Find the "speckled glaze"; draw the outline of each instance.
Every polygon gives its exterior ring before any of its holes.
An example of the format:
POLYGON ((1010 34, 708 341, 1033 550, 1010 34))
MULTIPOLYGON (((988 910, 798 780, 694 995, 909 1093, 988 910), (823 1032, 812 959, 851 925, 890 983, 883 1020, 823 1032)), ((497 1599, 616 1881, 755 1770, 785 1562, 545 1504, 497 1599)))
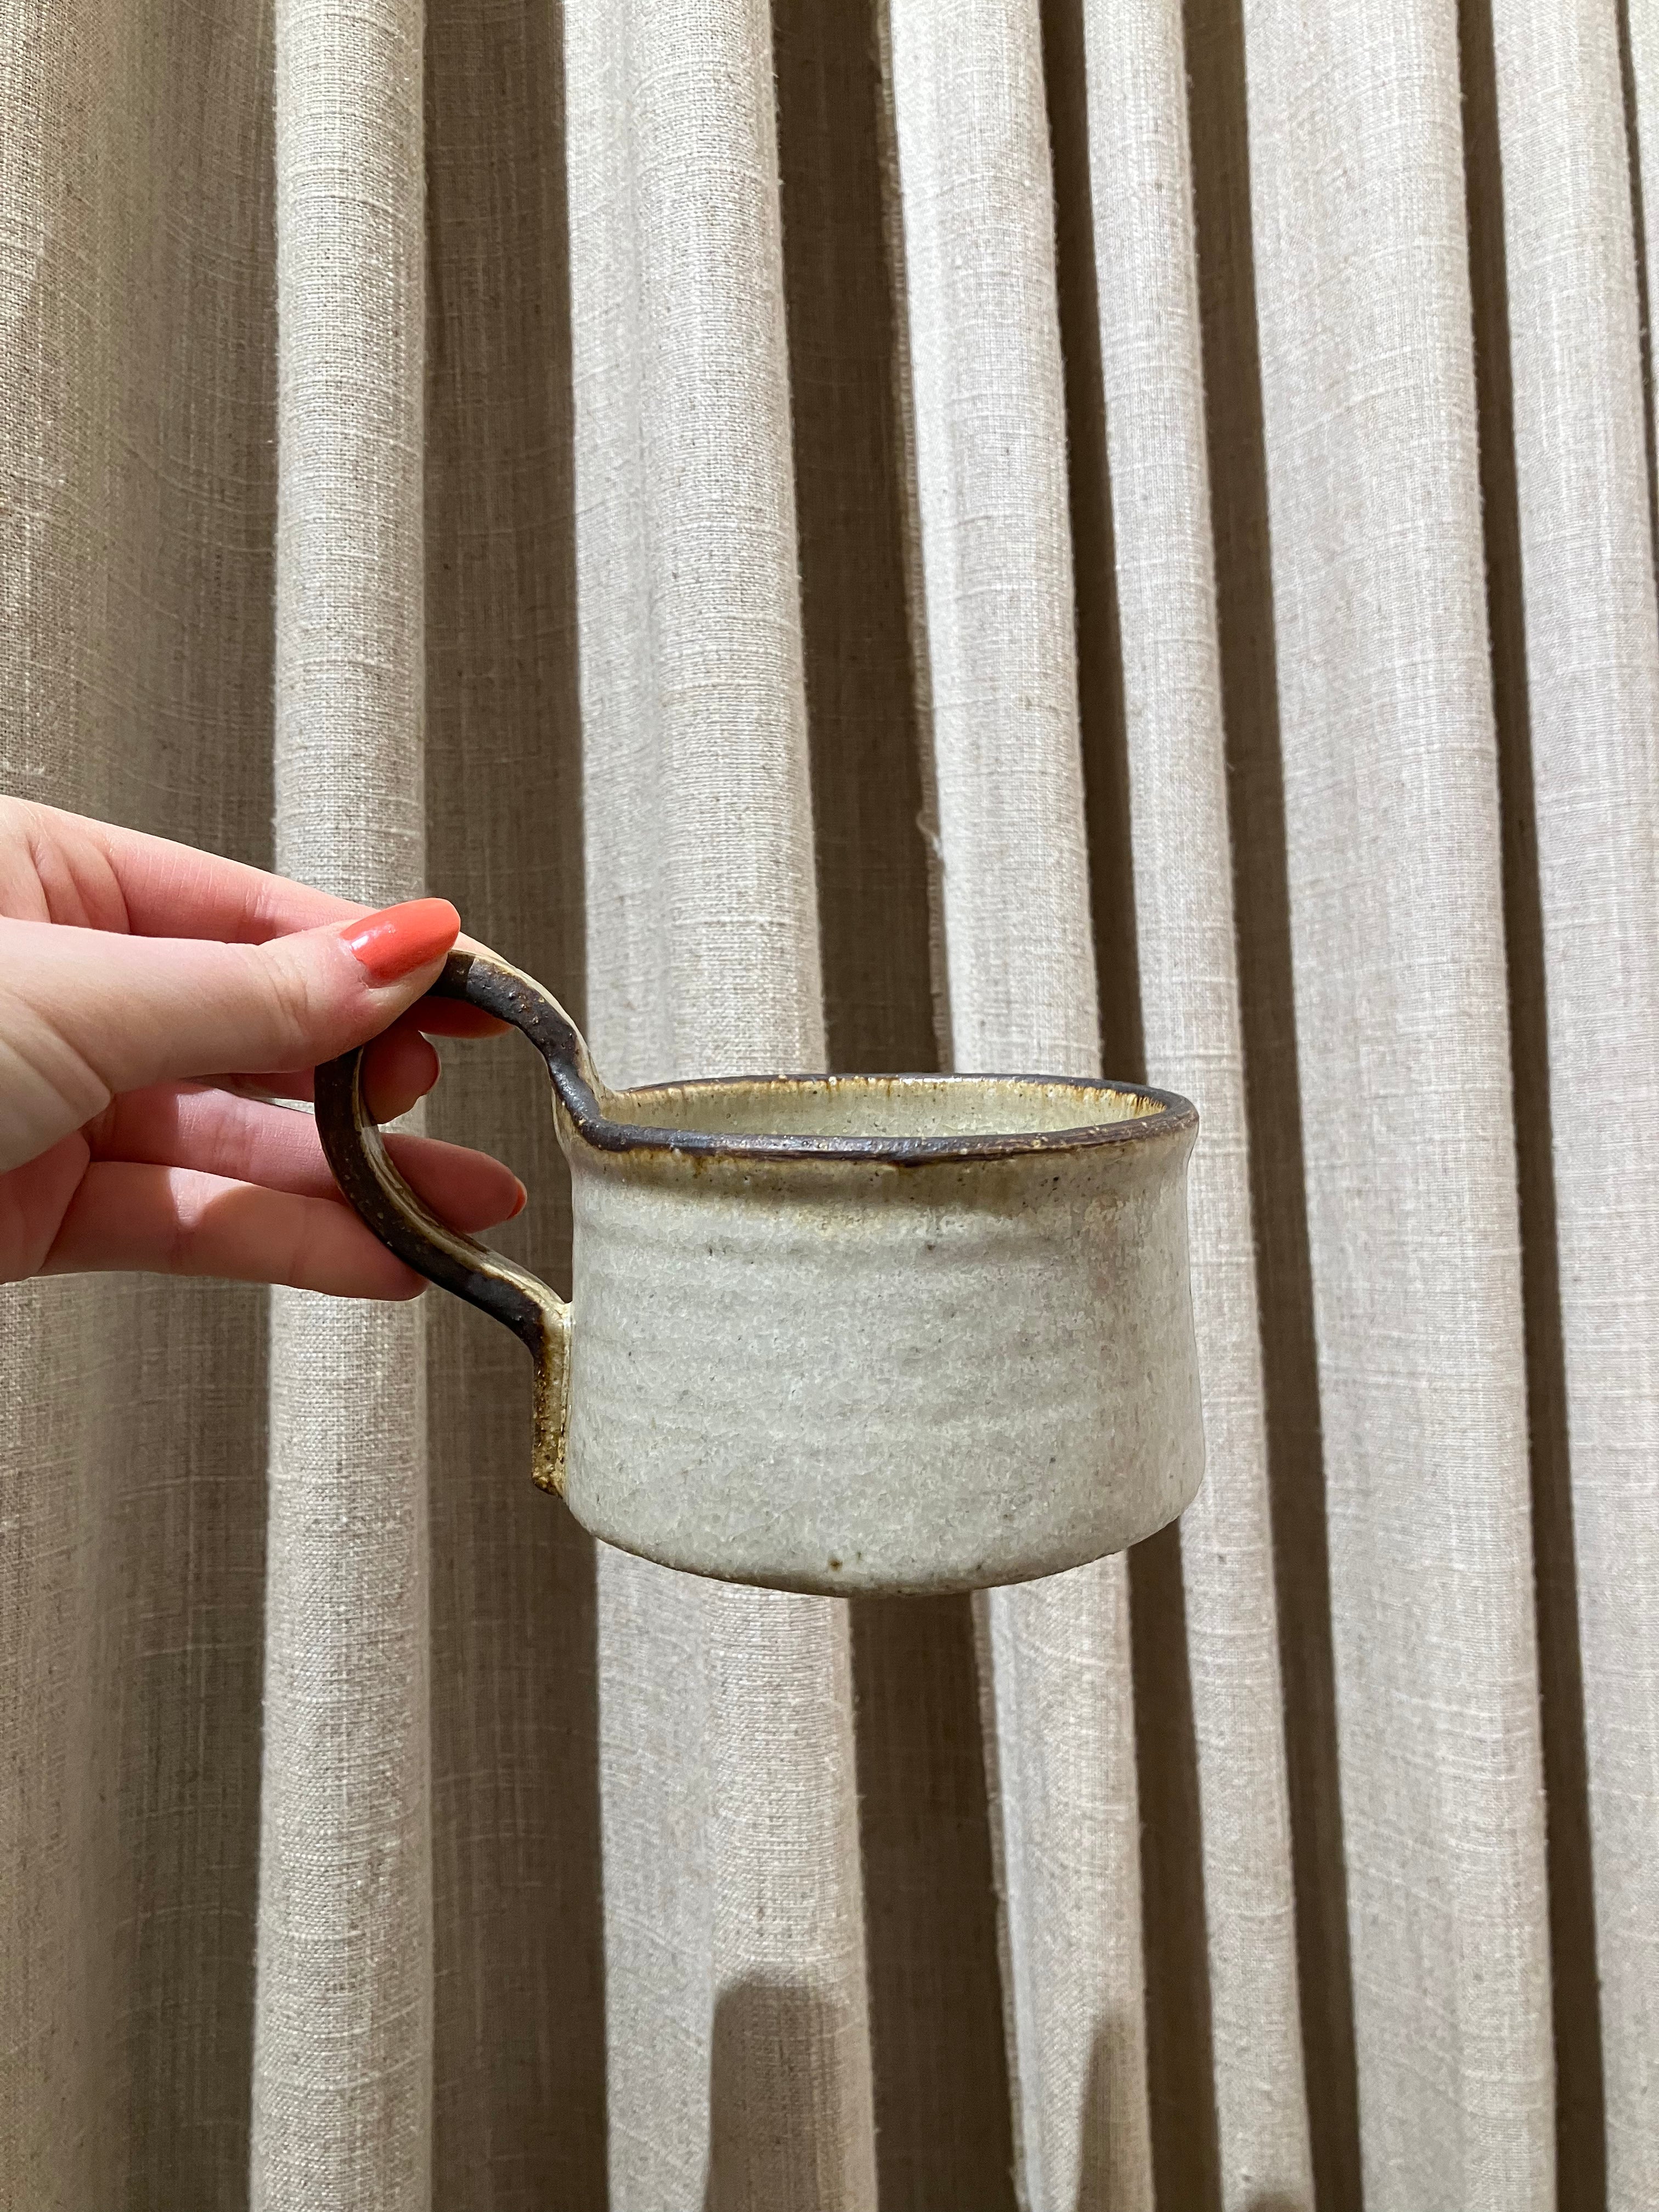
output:
POLYGON ((524 1027, 547 1058, 574 1191, 574 1295, 568 1308, 527 1272, 436 1222, 396 1174, 362 1107, 358 1054, 318 1072, 318 1123, 340 1186, 379 1236, 410 1264, 516 1328, 538 1360, 536 1476, 603 1540, 676 1568, 765 1586, 842 1595, 941 1592, 1046 1576, 1124 1547, 1174 1519, 1198 1490, 1203 1449, 1188 1275, 1185 1175, 1198 1120, 1189 1103, 1154 1091, 1039 1078, 738 1078, 614 1093, 598 1082, 575 1028, 541 987, 492 955, 455 954, 440 986, 524 1027))

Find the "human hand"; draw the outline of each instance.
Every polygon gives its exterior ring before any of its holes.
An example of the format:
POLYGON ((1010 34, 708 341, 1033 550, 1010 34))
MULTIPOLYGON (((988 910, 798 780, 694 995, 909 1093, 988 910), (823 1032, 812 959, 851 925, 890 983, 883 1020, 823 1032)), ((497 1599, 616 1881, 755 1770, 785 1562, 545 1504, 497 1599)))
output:
MULTIPOLYGON (((459 918, 446 901, 416 900, 376 915, 283 878, 185 847, 15 799, 0 799, 0 1279, 106 1269, 139 1269, 289 1284, 343 1296, 409 1299, 425 1285, 379 1243, 337 1195, 310 1115, 237 1094, 232 1085, 282 1097, 309 1098, 313 1065, 374 1038, 364 1070, 365 1097, 377 1121, 402 1114, 436 1082, 440 1063, 427 1036, 495 1034, 502 1025, 455 1001, 422 1000, 457 936, 459 918)), ((525 1203, 522 1185, 499 1163, 462 1147, 401 1135, 387 1145, 403 1175, 450 1225, 471 1231, 512 1217, 525 1203)))

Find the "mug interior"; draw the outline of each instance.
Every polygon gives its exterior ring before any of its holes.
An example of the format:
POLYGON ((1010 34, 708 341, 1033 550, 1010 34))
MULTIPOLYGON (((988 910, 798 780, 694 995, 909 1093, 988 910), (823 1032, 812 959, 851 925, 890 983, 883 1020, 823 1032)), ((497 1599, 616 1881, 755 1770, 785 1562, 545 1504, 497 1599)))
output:
POLYGON ((1164 1113, 1164 1101, 1107 1085, 1048 1079, 988 1076, 876 1076, 724 1078, 691 1084, 651 1086, 616 1094, 615 1109, 634 1127, 703 1132, 713 1135, 891 1139, 1028 1135, 1089 1128, 1164 1113))

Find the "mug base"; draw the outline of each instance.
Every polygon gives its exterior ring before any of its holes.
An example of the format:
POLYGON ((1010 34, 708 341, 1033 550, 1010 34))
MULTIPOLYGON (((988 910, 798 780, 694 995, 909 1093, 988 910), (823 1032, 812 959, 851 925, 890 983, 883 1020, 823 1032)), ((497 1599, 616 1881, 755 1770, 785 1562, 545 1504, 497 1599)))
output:
POLYGON ((704 1579, 786 1593, 847 1598, 935 1597, 1018 1585, 1054 1577, 1125 1552, 1176 1521, 1197 1493, 1194 1491, 1158 1517, 1135 1527, 1131 1534, 1115 1530, 1093 1542, 975 1563, 954 1560, 928 1571, 913 1562, 888 1564, 849 1547, 847 1556, 829 1553, 822 1564, 787 1561, 717 1561, 704 1554, 689 1555, 672 1547, 648 1548, 575 1516, 597 1540, 629 1555, 704 1579))

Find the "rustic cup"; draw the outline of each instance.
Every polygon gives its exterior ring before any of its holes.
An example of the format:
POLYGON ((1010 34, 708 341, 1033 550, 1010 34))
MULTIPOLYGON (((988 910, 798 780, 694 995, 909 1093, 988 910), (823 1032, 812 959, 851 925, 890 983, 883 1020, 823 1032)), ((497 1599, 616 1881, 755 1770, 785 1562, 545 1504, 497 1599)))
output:
POLYGON ((568 1305, 523 1267, 439 1222, 395 1171, 362 1103, 360 1050, 318 1069, 315 1107, 323 1144, 342 1192, 382 1241, 414 1269, 495 1316, 526 1340, 536 1361, 534 1474, 599 1538, 670 1566, 726 1580, 830 1595, 939 1593, 1044 1577, 1124 1548, 1176 1517, 1200 1486, 1204 1452, 1189 1289, 1185 1182, 1198 1116, 1185 1099, 1128 1085, 1036 1076, 751 1076, 611 1091, 598 1079, 578 1029, 544 987, 491 953, 456 951, 434 988, 515 1024, 543 1053, 573 1187, 573 1296, 568 1305))

